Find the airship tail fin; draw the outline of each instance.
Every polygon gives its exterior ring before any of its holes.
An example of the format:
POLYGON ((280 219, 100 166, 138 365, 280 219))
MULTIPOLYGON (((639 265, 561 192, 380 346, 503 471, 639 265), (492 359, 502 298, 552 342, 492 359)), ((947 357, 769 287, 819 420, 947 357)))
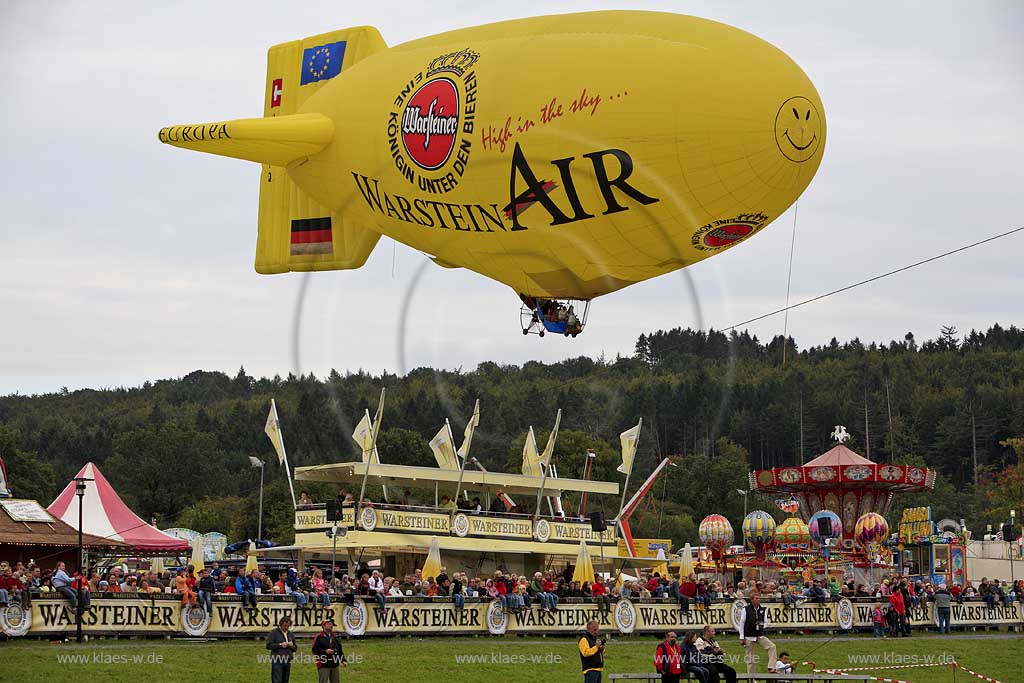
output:
MULTIPOLYGON (((256 272, 268 274, 296 271, 311 271, 359 268, 364 264, 380 238, 380 233, 362 226, 322 205, 295 184, 282 166, 286 164, 265 160, 260 185, 258 235, 255 263, 256 272)), ((296 114, 303 103, 334 78, 368 56, 386 50, 388 46, 374 27, 355 27, 309 37, 273 46, 268 52, 264 110, 264 121, 296 120, 305 114, 296 114)), ((313 133, 312 124, 306 124, 311 138, 313 133)))
POLYGON ((379 232, 357 225, 316 201, 291 180, 285 168, 323 150, 334 138, 334 124, 328 117, 316 112, 299 112, 304 102, 330 81, 365 58, 387 49, 386 43, 374 27, 356 27, 313 36, 273 46, 268 50, 264 117, 194 125, 171 126, 160 130, 160 141, 174 146, 261 163, 258 234, 255 267, 262 274, 303 271, 361 268, 379 240, 379 232))

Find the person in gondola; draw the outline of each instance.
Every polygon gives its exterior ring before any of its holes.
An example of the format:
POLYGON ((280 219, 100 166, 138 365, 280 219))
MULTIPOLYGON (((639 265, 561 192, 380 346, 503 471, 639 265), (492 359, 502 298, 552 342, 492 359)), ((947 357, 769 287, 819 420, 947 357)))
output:
POLYGON ((567 331, 571 334, 577 334, 581 329, 578 318, 575 313, 572 305, 568 306, 567 319, 567 331))
POLYGON ((548 303, 547 320, 550 322, 557 322, 559 317, 559 313, 561 308, 560 304, 555 300, 550 300, 548 303))

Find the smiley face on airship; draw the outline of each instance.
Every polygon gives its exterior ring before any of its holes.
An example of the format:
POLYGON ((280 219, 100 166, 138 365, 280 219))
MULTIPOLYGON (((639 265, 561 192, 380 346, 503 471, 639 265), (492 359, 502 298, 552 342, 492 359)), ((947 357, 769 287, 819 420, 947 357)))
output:
POLYGON ((777 145, 784 156, 793 162, 801 163, 813 157, 820 144, 822 135, 820 115, 812 102, 802 96, 796 96, 784 101, 777 114, 775 124, 775 134, 777 145))

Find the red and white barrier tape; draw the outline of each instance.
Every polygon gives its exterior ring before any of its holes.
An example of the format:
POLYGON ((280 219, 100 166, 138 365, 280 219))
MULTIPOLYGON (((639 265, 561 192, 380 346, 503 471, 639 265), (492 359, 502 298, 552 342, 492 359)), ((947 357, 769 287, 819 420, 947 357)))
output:
POLYGON ((995 678, 988 677, 969 669, 958 662, 954 662, 953 665, 974 676, 990 683, 1002 683, 995 678))
POLYGON ((859 667, 844 667, 838 670, 846 672, 862 671, 883 670, 903 669, 910 668, 925 668, 949 666, 953 664, 951 661, 946 663, 936 663, 916 664, 894 665, 873 666, 859 667))
MULTIPOLYGON (((870 679, 877 681, 882 681, 886 683, 912 683, 912 682, 900 679, 893 679, 884 677, 868 676, 870 679)), ((812 670, 816 673, 825 673, 837 675, 842 675, 846 673, 846 670, 834 669, 818 669, 816 668, 812 670)))
MULTIPOLYGON (((997 679, 983 675, 968 668, 958 662, 955 661, 948 664, 933 663, 925 664, 891 665, 872 667, 854 667, 839 669, 825 669, 813 668, 812 670, 817 673, 842 674, 857 671, 867 671, 893 669, 920 668, 925 668, 945 666, 952 666, 960 669, 976 677, 989 683, 1002 683, 997 679)), ((880 681, 887 683, 909 683, 911 682, 898 679, 894 679, 883 677, 870 676, 873 680, 880 681)), ((802 665, 814 667, 814 662, 801 662, 802 665)))

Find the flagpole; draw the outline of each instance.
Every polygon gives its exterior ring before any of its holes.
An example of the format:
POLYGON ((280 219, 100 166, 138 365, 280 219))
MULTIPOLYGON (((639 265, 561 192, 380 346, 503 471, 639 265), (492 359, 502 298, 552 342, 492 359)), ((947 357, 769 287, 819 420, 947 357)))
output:
MULTIPOLYGON (((386 389, 382 387, 381 393, 379 401, 378 409, 374 417, 374 421, 372 431, 372 440, 371 457, 376 453, 379 461, 379 454, 376 448, 376 441, 378 437, 380 425, 382 421, 383 407, 386 389)), ((387 485, 382 483, 382 496, 385 503, 390 503, 388 496, 387 485)))
POLYGON ((274 413, 275 421, 278 426, 278 437, 280 441, 282 450, 285 468, 291 496, 293 503, 293 509, 297 509, 297 504, 285 446, 283 438, 283 432, 280 427, 280 422, 275 401, 272 397, 272 409, 274 413))
POLYGON ((554 443, 552 439, 557 437, 557 431, 559 427, 561 414, 561 408, 557 413, 554 427, 552 431, 549 435, 548 443, 545 448, 546 458, 542 456, 543 461, 541 465, 542 471, 542 478, 541 485, 538 491, 536 506, 536 513, 535 518, 539 519, 541 515, 541 504, 548 471, 550 468, 550 461, 553 456, 554 443), (547 452, 550 446, 551 452, 547 452))
POLYGON ((463 457, 465 459, 468 455, 475 429, 478 425, 479 415, 479 407, 480 401, 477 397, 470 420, 464 432, 464 437, 462 446, 456 450, 456 454, 460 450, 464 450, 463 457))
POLYGON ((541 504, 548 471, 549 465, 542 464, 542 478, 541 485, 538 491, 536 506, 536 513, 535 518, 539 519, 541 515, 541 504))
MULTIPOLYGON (((364 470, 364 474, 361 485, 360 493, 355 508, 357 511, 361 509, 364 499, 368 476, 372 459, 372 446, 370 450, 362 454, 365 459, 366 463, 364 470)), ((363 414, 368 417, 368 409, 363 414)))
MULTIPOLYGON (((592 449, 588 449, 587 452, 584 472, 583 477, 583 481, 589 481, 591 468, 593 460, 597 457, 592 449)), ((587 492, 584 491, 581 498, 578 515, 579 519, 583 519, 586 507, 587 496, 587 492)))
MULTIPOLYGON (((472 441, 477 426, 479 426, 480 404, 480 400, 478 397, 475 401, 474 408, 469 422, 464 432, 464 436, 462 445, 456 452, 457 458, 461 450, 463 461, 463 468, 469 465, 469 454, 472 441)), ((479 469, 483 470, 478 461, 474 457, 473 462, 479 469)), ((468 492, 463 491, 464 499, 469 500, 468 492)))
MULTIPOLYGON (((454 499, 457 505, 463 479, 465 468, 468 463, 469 457, 467 448, 467 450, 460 465, 460 472, 454 499)), ((449 420, 446 418, 445 423, 452 446, 456 456, 456 462, 459 463, 459 457, 458 453, 454 448, 454 441, 451 433, 449 420)))
MULTIPOLYGON (((360 491, 360 495, 356 507, 357 511, 360 508, 364 499, 366 486, 371 463, 374 450, 375 450, 378 424, 378 419, 382 414, 384 400, 386 388, 382 388, 377 413, 371 426, 371 441, 369 451, 364 454, 366 459, 366 465, 360 491)), ((386 486, 382 484, 382 491, 386 501, 386 486)), ((368 410, 365 410, 365 414, 368 418, 368 410)))
MULTIPOLYGON (((625 506, 626 500, 626 496, 628 492, 628 486, 632 470, 635 463, 636 455, 636 451, 638 450, 639 436, 642 429, 642 416, 639 420, 636 440, 634 444, 633 453, 633 457, 630 463, 630 466, 627 472, 620 505, 620 509, 615 519, 617 521, 621 515, 625 506)), ((615 530, 615 535, 619 535, 619 524, 617 523, 615 530)))

